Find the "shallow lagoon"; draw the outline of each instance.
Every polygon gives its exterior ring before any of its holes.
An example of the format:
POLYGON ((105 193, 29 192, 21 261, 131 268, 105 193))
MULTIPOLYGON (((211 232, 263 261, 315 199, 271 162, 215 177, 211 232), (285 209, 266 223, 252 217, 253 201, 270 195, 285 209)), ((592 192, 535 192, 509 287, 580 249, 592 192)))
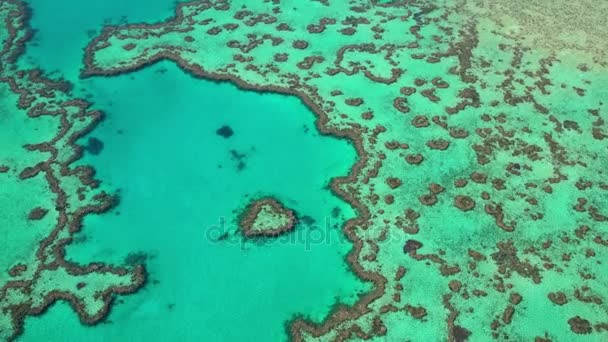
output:
MULTIPOLYGON (((314 116, 297 98, 239 90, 229 83, 218 83, 192 78, 171 63, 164 62, 136 73, 113 78, 77 79, 79 63, 88 36, 85 31, 100 25, 107 14, 126 11, 117 4, 88 12, 91 17, 79 17, 72 0, 50 6, 41 1, 32 1, 32 25, 40 31, 21 62, 51 70, 75 83, 75 93, 86 97, 106 113, 106 120, 81 142, 86 145, 89 138, 96 138, 104 144, 90 151, 80 163, 93 165, 104 188, 120 194, 120 205, 105 215, 88 217, 76 243, 67 249, 67 258, 82 263, 97 261, 119 264, 144 261, 149 271, 149 283, 138 294, 119 298, 106 322, 92 328, 80 325, 76 315, 65 302, 56 304, 44 316, 28 318, 22 340, 59 340, 128 338, 132 340, 202 339, 219 340, 239 340, 246 337, 267 340, 286 338, 283 324, 299 313, 317 321, 322 320, 336 302, 351 304, 368 288, 350 272, 344 258, 352 246, 339 231, 345 220, 355 215, 350 206, 330 193, 327 175, 344 176, 355 161, 356 154, 348 142, 319 135, 314 126, 314 116), (274 241, 256 242, 244 241, 237 232, 236 217, 252 197, 272 194, 306 218, 309 224, 300 224, 294 233, 274 241), (235 133, 226 139, 215 132, 227 124, 235 133), (74 23, 68 28, 54 27, 45 21, 57 22, 57 15, 62 22, 74 23), (226 232, 228 239, 217 241, 226 232)), ((132 16, 142 20, 155 16, 161 19, 170 15, 171 2, 132 16)), ((138 10, 146 7, 133 3, 128 6, 138 10)))

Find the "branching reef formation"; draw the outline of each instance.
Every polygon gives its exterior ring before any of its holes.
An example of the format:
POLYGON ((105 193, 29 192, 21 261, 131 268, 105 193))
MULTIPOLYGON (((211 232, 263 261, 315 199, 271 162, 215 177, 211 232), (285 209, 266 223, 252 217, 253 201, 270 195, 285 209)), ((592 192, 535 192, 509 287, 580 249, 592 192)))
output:
POLYGON ((112 207, 114 200, 112 196, 98 189, 98 182, 93 178, 94 170, 85 166, 72 167, 71 164, 81 156, 83 148, 75 144, 76 140, 91 130, 101 118, 101 113, 90 109, 88 102, 70 97, 70 85, 64 81, 47 79, 40 70, 21 70, 16 67, 16 60, 22 53, 31 32, 27 27, 28 13, 21 1, 0 1, 0 42, 0 119, 2 130, 0 141, 0 233, 3 237, 0 253, 0 340, 12 340, 22 332, 26 315, 40 315, 57 300, 69 302, 84 324, 94 324, 107 315, 114 295, 135 292, 145 282, 145 271, 141 265, 125 268, 108 266, 102 263, 77 264, 65 259, 65 246, 72 242, 73 235, 80 230, 83 217, 90 214, 100 214, 112 207))

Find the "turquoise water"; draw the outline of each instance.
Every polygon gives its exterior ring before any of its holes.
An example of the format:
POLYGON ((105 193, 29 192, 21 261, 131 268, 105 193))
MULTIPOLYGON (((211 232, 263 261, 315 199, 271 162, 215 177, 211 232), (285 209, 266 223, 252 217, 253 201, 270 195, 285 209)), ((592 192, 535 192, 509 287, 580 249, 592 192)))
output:
MULTIPOLYGON (((0 275, 0 341, 20 333, 25 314, 36 314, 59 295, 72 301, 85 321, 101 323, 93 328, 81 325, 70 306, 59 302, 39 317, 26 317, 24 340, 78 341, 169 340, 285 340, 285 323, 298 314, 317 322, 326 316, 330 323, 319 329, 294 326, 294 340, 329 341, 354 338, 378 341, 421 340, 605 341, 608 331, 606 270, 608 227, 605 172, 608 135, 606 57, 608 2, 497 0, 397 2, 380 9, 374 1, 328 2, 267 1, 193 2, 184 6, 182 19, 145 27, 120 26, 95 40, 88 74, 116 75, 153 61, 160 51, 190 66, 249 83, 301 89, 325 110, 329 126, 348 130, 359 138, 362 161, 352 183, 343 187, 362 208, 362 218, 347 229, 358 246, 350 261, 377 285, 373 292, 350 273, 343 258, 352 246, 341 238, 340 226, 356 213, 326 189, 331 176, 344 175, 356 159, 349 143, 316 134, 313 115, 294 98, 240 91, 233 86, 194 79, 169 62, 119 77, 79 80, 84 45, 96 36, 104 23, 157 22, 171 15, 172 2, 32 2, 36 37, 17 67, 11 58, 26 30, 17 30, 25 12, 16 1, 0 1, 0 38, 8 54, 0 51, 0 94, 0 116, 4 117, 0 146, 0 235, 6 236, 0 275), (287 238, 244 242, 234 221, 252 199, 270 195, 297 211, 302 221, 287 238), (88 152, 77 164, 93 164, 104 184, 94 192, 86 174, 66 172, 65 163, 73 155, 70 141, 97 116, 67 100, 82 95, 107 113, 107 120, 82 141, 88 152), (105 291, 137 290, 142 276, 94 267, 82 268, 63 262, 65 257, 84 266, 95 260, 120 265, 147 264, 148 284, 135 295, 117 296, 108 318, 101 322, 92 315, 104 313, 105 291), (119 194, 121 204, 105 215, 87 217, 81 234, 70 232, 81 210, 101 210, 106 203, 101 191, 119 194), (73 95, 22 69, 38 66, 75 84, 73 95), (334 303, 352 304, 366 290, 357 310, 326 315, 334 303), (237 50, 254 59, 239 58, 237 50), (14 110, 20 93, 20 110, 14 110)), ((281 221, 266 212, 269 221, 281 221)))
POLYGON ((218 83, 192 78, 171 63, 165 62, 135 73, 113 78, 77 79, 83 48, 88 38, 87 30, 97 28, 108 18, 115 21, 125 14, 132 21, 157 21, 171 15, 172 2, 164 1, 144 5, 140 0, 127 5, 117 1, 96 5, 74 1, 30 1, 33 11, 32 26, 40 31, 21 62, 25 65, 38 65, 45 70, 51 70, 75 83, 75 93, 84 95, 107 114, 105 121, 81 142, 86 145, 89 136, 101 140, 104 148, 97 155, 87 154, 79 163, 94 165, 104 188, 120 194, 120 205, 105 215, 88 217, 75 243, 67 249, 67 258, 80 263, 95 261, 124 264, 130 253, 139 253, 146 262, 150 282, 137 294, 119 298, 106 321, 94 327, 83 327, 67 304, 55 304, 44 316, 27 318, 23 341, 54 340, 234 340, 278 340, 286 338, 283 324, 299 313, 317 321, 322 320, 336 302, 352 304, 368 287, 357 279, 348 268, 344 258, 351 246, 339 230, 345 220, 354 216, 353 210, 330 192, 328 175, 344 176, 355 161, 355 150, 345 141, 319 136, 314 126, 315 116, 296 98, 243 91, 228 83, 218 83), (234 220, 251 198, 271 194, 303 216, 309 216, 315 224, 300 224, 294 233, 274 241, 244 242, 237 233, 234 220), (231 126, 235 134, 229 138, 220 137, 215 130, 225 125, 231 126), (229 239, 216 241, 226 231, 229 239))
POLYGON ((33 40, 28 44, 26 55, 21 58, 21 65, 38 67, 47 72, 58 71, 60 76, 73 80, 77 79, 79 71, 82 66, 83 50, 86 45, 95 35, 99 33, 104 24, 117 24, 129 21, 134 22, 156 22, 170 17, 174 14, 175 0, 157 0, 151 1, 141 0, 123 1, 113 0, 96 2, 72 0, 46 1, 42 0, 30 0, 26 1, 32 10, 32 17, 30 21, 30 26, 37 30, 33 40))

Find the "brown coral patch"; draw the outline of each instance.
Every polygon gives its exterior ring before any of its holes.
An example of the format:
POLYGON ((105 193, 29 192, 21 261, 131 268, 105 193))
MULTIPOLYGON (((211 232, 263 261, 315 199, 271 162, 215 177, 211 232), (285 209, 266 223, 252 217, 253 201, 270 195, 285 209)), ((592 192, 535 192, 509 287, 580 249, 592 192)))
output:
POLYGON ((559 306, 566 304, 568 301, 565 293, 564 293, 560 291, 558 292, 552 292, 548 294, 548 297, 550 301, 557 305, 561 305, 559 306))
POLYGON ((475 206, 475 202, 474 201, 471 197, 462 195, 457 195, 454 199, 454 206, 459 209, 463 211, 468 211, 472 210, 475 206))
POLYGON ((307 48, 309 44, 307 41, 301 40, 295 40, 292 45, 293 48, 302 50, 307 48))
POLYGON ((415 93, 416 93, 416 88, 412 87, 403 87, 401 88, 400 89, 400 93, 406 96, 409 96, 415 93))
POLYGON ((402 97, 397 97, 399 98, 395 98, 393 102, 393 107, 399 111, 399 112, 404 113, 404 114, 409 113, 410 109, 408 105, 407 104, 407 99, 402 97))
POLYGON ((28 216, 28 219, 31 220, 40 220, 44 218, 48 212, 48 210, 40 207, 39 207, 32 209, 28 216))
POLYGON ((458 188, 460 188, 465 187, 468 183, 468 181, 467 180, 463 178, 459 178, 454 181, 454 186, 458 188))
POLYGON ((432 194, 426 194, 419 197, 419 201, 424 205, 427 206, 431 206, 437 203, 438 199, 437 199, 436 195, 432 194))
POLYGON ((416 240, 411 239, 407 240, 403 247, 404 253, 409 253, 407 254, 414 253, 420 248, 424 245, 423 244, 416 240))
POLYGON ((471 180, 477 183, 481 184, 485 184, 487 180, 487 175, 483 173, 477 172, 473 172, 470 176, 471 180))
POLYGON ((592 328, 591 324, 588 320, 584 319, 579 316, 576 316, 569 319, 568 323, 570 326, 571 331, 577 334, 589 334, 592 332, 592 328))
POLYGON ((410 315, 414 318, 419 320, 424 318, 427 314, 427 310, 424 307, 420 306, 415 306, 407 305, 405 308, 410 315))
POLYGON ((399 178, 393 177, 391 177, 386 180, 386 181, 389 186, 391 189, 395 189, 401 186, 402 182, 399 178))
POLYGON ((439 184, 435 183, 431 183, 428 188, 432 194, 439 194, 445 190, 446 189, 439 184))
POLYGON ((424 159, 425 158, 421 155, 423 154, 410 154, 406 156, 405 159, 408 163, 414 165, 418 165, 422 163, 424 159))
POLYGON ((445 150, 449 147, 450 143, 449 141, 442 139, 435 139, 427 142, 426 144, 429 148, 437 150, 441 150, 441 151, 445 150))
POLYGON ((357 107, 360 106, 364 102, 363 98, 348 98, 350 99, 346 99, 345 102, 348 105, 357 107))
POLYGON ((417 115, 412 119, 411 123, 414 127, 418 128, 427 127, 430 125, 429 121, 427 117, 423 115, 417 115))

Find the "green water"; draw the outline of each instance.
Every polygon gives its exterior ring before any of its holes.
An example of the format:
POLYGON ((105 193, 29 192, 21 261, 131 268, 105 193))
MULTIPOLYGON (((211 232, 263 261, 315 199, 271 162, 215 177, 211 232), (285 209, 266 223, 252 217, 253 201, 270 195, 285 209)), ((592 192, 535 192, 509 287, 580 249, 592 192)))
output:
POLYGON ((105 323, 92 327, 83 327, 65 303, 56 304, 44 316, 28 318, 22 340, 175 340, 242 340, 246 338, 277 340, 286 338, 284 324, 298 313, 320 322, 336 302, 351 304, 368 288, 351 273, 344 259, 351 246, 339 229, 345 221, 355 215, 351 207, 332 194, 328 187, 330 177, 346 175, 357 157, 347 141, 319 135, 314 125, 315 117, 297 98, 239 90, 229 83, 218 83, 192 78, 170 63, 162 63, 136 73, 113 78, 79 81, 77 75, 87 28, 97 28, 109 15, 124 14, 135 21, 149 16, 166 17, 169 3, 152 6, 106 4, 83 15, 83 4, 72 0, 55 3, 32 1, 33 16, 31 25, 39 31, 22 60, 23 65, 39 65, 75 83, 75 90, 104 111, 107 118, 82 143, 91 136, 104 142, 99 155, 88 154, 78 163, 94 166, 104 189, 120 193, 120 205, 106 215, 86 217, 82 231, 67 251, 67 259, 80 263, 100 261, 122 265, 130 253, 145 253, 149 282, 137 294, 119 299, 105 323), (252 196, 274 195, 303 216, 309 216, 315 223, 299 225, 294 233, 278 239, 261 243, 244 241, 236 231, 236 218, 252 196), (215 132, 223 125, 230 125, 235 135, 225 139, 215 132), (226 241, 215 241, 225 231, 231 235, 226 241), (58 20, 70 25, 56 26, 58 20))
MULTIPOLYGON (((32 0, 32 27, 40 29, 16 65, 0 51, 0 86, 0 124, 9 128, 0 138, 0 163, 11 167, 0 178, 0 237, 8 240, 0 267, 12 270, 1 276, 0 339, 17 331, 20 314, 28 314, 21 340, 285 340, 285 323, 300 314, 319 326, 294 320, 289 332, 295 341, 375 340, 380 341, 604 341, 608 332, 607 304, 608 210, 606 172, 608 165, 608 45, 608 1, 531 2, 526 0, 330 1, 196 1, 178 6, 178 16, 171 20, 173 3, 167 1, 89 4, 72 0, 55 3, 32 0), (292 233, 276 240, 243 241, 234 220, 251 199, 271 195, 299 214, 301 222, 292 233), (323 129, 336 135, 351 135, 361 158, 348 181, 332 184, 361 209, 357 213, 328 190, 330 178, 346 174, 356 160, 354 148, 347 141, 318 135, 313 114, 294 98, 239 90, 232 85, 196 79, 193 75, 235 80, 251 88, 272 86, 283 92, 297 92, 321 113, 323 129), (61 169, 73 153, 68 140, 96 117, 68 100, 82 96, 107 113, 106 120, 80 141, 88 150, 75 165, 93 165, 103 185, 95 191, 85 175, 61 169), (64 263, 61 243, 69 240, 78 209, 91 205, 98 210, 107 198, 94 196, 103 190, 119 195, 120 204, 104 215, 86 217, 83 229, 66 249, 66 258, 84 266, 94 260, 128 268, 110 271, 64 263), (16 71, 40 66, 54 78, 65 77, 76 87, 70 95, 33 75, 16 71), (134 289, 140 279, 131 267, 146 263, 149 282, 134 295, 110 295, 134 289), (35 316, 57 289, 76 305, 61 302, 35 316), (348 261, 375 286, 361 283, 348 269, 344 258, 354 245, 348 261), (20 179, 19 173, 50 158, 36 177, 20 179), (52 209, 41 221, 28 219, 28 212, 36 206, 52 209), (93 318, 112 297, 112 310, 104 321, 93 318), (33 102, 14 111, 18 91, 33 102), (114 75, 79 79, 85 54, 88 58, 87 75, 114 75), (24 145, 45 140, 40 152, 24 151, 24 145), (354 309, 329 311, 334 303, 355 304, 354 309), (52 111, 39 118, 24 118, 41 107, 52 111), (188 68, 188 75, 169 61, 157 62, 160 55, 188 68), (233 135, 223 137, 215 131, 229 127, 233 135), (82 320, 100 324, 89 328, 80 323, 75 308, 82 320), (112 30, 100 31, 104 23, 118 24, 112 30), (339 227, 358 214, 343 231, 339 227), (142 22, 156 25, 123 25, 142 22)), ((9 27, 19 23, 14 0, 0 2, 0 22, 9 27)), ((14 35, 8 30, 0 30, 0 40, 14 35)), ((14 52, 16 40, 4 45, 14 52)))

